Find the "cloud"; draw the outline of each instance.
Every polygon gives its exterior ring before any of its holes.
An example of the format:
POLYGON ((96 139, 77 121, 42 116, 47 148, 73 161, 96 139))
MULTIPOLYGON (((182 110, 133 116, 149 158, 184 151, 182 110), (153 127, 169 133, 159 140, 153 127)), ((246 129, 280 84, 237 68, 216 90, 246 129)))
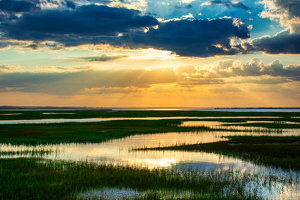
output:
POLYGON ((2 12, 16 13, 25 12, 29 12, 35 10, 39 10, 40 8, 36 5, 37 4, 32 2, 34 1, 27 0, 29 1, 19 0, 1 0, 0 3, 0 7, 2 12))
POLYGON ((25 41, 15 40, 0 40, 0 49, 13 47, 16 48, 30 48, 28 49, 38 50, 45 47, 51 50, 59 50, 63 49, 63 45, 59 43, 55 42, 48 41, 40 42, 25 41))
POLYGON ((109 61, 116 60, 128 57, 127 55, 123 55, 109 56, 105 54, 103 54, 99 56, 83 57, 70 57, 66 59, 68 59, 81 60, 91 62, 104 62, 109 61))
POLYGON ((0 22, 8 21, 12 21, 16 20, 24 14, 28 13, 37 12, 46 9, 59 9, 63 8, 68 9, 73 9, 77 6, 76 5, 73 1, 65 0, 1 0, 0 3, 0 22))
MULTIPOLYGON (((33 41, 33 43, 27 46, 29 48, 38 49, 41 43, 49 41, 60 43, 67 47, 85 44, 108 44, 128 48, 152 48, 171 51, 182 56, 194 56, 205 57, 219 55, 232 55, 240 53, 244 51, 241 45, 232 45, 231 41, 235 38, 241 39, 245 39, 249 38, 249 30, 246 25, 240 21, 235 19, 193 20, 184 19, 180 20, 173 20, 160 23, 152 16, 142 15, 140 11, 124 8, 109 7, 104 5, 85 5, 70 9, 47 9, 36 12, 27 13, 15 20, 4 22, 0 26, 3 31, 2 41, 12 39, 26 41, 33 41), (145 32, 146 27, 149 31, 145 32), (159 27, 153 28, 154 25, 159 27)), ((60 47, 61 49, 61 45, 56 45, 52 48, 60 47)), ((46 44, 41 46, 47 46, 46 44)))
MULTIPOLYGON (((38 4, 38 1, 32 0, 1 0, 0 3, 0 22, 6 22, 4 21, 15 20, 19 18, 17 17, 23 14, 21 13, 26 13, 35 11, 40 10, 40 8, 38 4)), ((1 31, 1 27, 0 25, 0 29, 1 31)))
POLYGON ((174 6, 176 10, 177 9, 190 9, 194 7, 190 4, 186 4, 188 5, 176 5, 174 6))
POLYGON ((26 45, 26 42, 12 41, 0 41, 0 49, 3 48, 5 48, 13 46, 19 46, 26 45))
POLYGON ((239 8, 245 10, 249 10, 249 8, 247 6, 240 2, 232 1, 225 1, 213 0, 215 1, 205 2, 201 4, 202 6, 215 5, 223 5, 227 7, 228 8, 239 8))
POLYGON ((3 72, 14 72, 18 71, 22 69, 22 67, 18 66, 3 65, 0 65, 0 73, 3 72))
POLYGON ((136 87, 100 87, 96 88, 85 88, 81 90, 82 92, 92 94, 123 94, 136 93, 141 91, 143 89, 136 87))
POLYGON ((284 14, 286 14, 289 19, 291 19, 295 17, 300 17, 300 2, 297 0, 276 0, 272 2, 277 6, 277 8, 281 9, 284 14))
MULTIPOLYGON (((176 68, 175 72, 178 76, 185 77, 185 80, 199 80, 208 79, 215 80, 215 82, 229 78, 246 77, 259 78, 261 83, 264 82, 264 84, 280 83, 285 82, 300 81, 300 65, 289 65, 283 66, 280 61, 276 60, 268 64, 264 64, 258 59, 253 59, 246 63, 236 60, 230 60, 220 61, 215 63, 211 65, 199 67, 189 66, 184 66, 176 68)), ((258 84, 259 83, 258 79, 247 79, 243 78, 240 82, 248 82, 245 80, 250 80, 253 84, 256 80, 258 84)))
POLYGON ((182 56, 189 56, 206 57, 218 55, 231 55, 238 54, 244 50, 238 45, 235 46, 231 44, 231 38, 237 38, 244 39, 249 38, 249 30, 244 24, 237 20, 227 19, 203 20, 189 20, 170 21, 161 23, 157 29, 152 28, 147 32, 132 32, 114 40, 109 40, 103 41, 116 46, 122 46, 128 48, 152 48, 171 51, 182 56))
POLYGON ((241 91, 239 88, 231 85, 227 86, 218 87, 213 89, 212 88, 212 92, 217 93, 222 93, 220 94, 227 93, 236 93, 241 91))
POLYGON ((112 36, 116 36, 120 33, 125 33, 130 31, 130 30, 142 28, 149 26, 157 25, 158 21, 154 18, 149 16, 143 16, 139 11, 122 8, 115 8, 106 6, 90 5, 84 5, 71 10, 69 9, 58 9, 44 10, 37 12, 29 13, 25 14, 15 21, 4 22, 1 26, 4 33, 4 38, 10 39, 25 40, 42 41, 46 40, 60 42, 66 45, 72 45, 66 43, 75 43, 76 41, 79 43, 94 43, 95 37, 104 36, 110 37, 112 36))
POLYGON ((176 82, 176 77, 171 69, 157 69, 151 70, 135 69, 129 70, 109 70, 93 71, 93 70, 74 72, 39 72, 7 73, 0 73, 0 88, 4 89, 7 88, 23 88, 19 91, 26 92, 45 93, 59 95, 69 95, 78 94, 88 90, 85 88, 126 88, 130 87, 143 88, 148 88, 151 84, 168 83, 172 83, 176 82))
POLYGON ((287 29, 277 33, 273 36, 265 36, 260 38, 254 39, 252 43, 254 50, 261 51, 272 54, 280 54, 278 53, 287 54, 299 54, 300 52, 299 42, 300 42, 300 0, 288 0, 290 1, 282 0, 277 0, 273 1, 267 0, 262 1, 265 5, 265 11, 261 12, 261 17, 268 18, 272 20, 279 20, 282 26, 288 27, 287 29))
POLYGON ((269 54, 299 54, 300 52, 300 45, 299 47, 300 41, 300 33, 298 34, 291 34, 289 30, 285 30, 278 33, 273 36, 266 36, 252 40, 250 49, 256 51, 262 51, 269 54))
POLYGON ((300 34, 300 1, 298 0, 268 0, 263 0, 262 2, 265 6, 265 10, 262 12, 260 16, 266 18, 270 18, 271 20, 275 20, 279 21, 281 25, 285 27, 289 27, 290 30, 292 34, 300 34))
POLYGON ((171 87, 178 87, 187 89, 192 89, 198 86, 205 85, 217 85, 231 92, 239 91, 233 87, 227 87, 229 83, 238 85, 246 83, 261 85, 283 84, 285 83, 294 84, 300 82, 300 65, 288 65, 284 66, 278 61, 274 61, 269 64, 263 64, 259 59, 254 59, 246 63, 230 60, 219 62, 206 66, 183 66, 175 68, 140 69, 98 70, 98 71, 87 68, 81 67, 73 69, 65 68, 52 68, 41 70, 29 71, 22 71, 12 66, 0 65, 0 91, 8 91, 7 88, 16 88, 20 92, 44 93, 65 96, 78 94, 107 93, 122 93, 122 89, 124 89, 123 93, 132 93, 144 90, 149 89, 154 85, 171 84, 171 87))
POLYGON ((218 77, 237 77, 235 76, 254 77, 265 76, 280 77, 288 79, 296 81, 300 81, 300 65, 288 65, 284 66, 279 62, 281 61, 276 60, 271 63, 266 65, 262 63, 259 59, 254 59, 246 63, 241 63, 240 61, 236 61, 218 62, 212 73, 209 75, 213 77, 215 76, 218 77))

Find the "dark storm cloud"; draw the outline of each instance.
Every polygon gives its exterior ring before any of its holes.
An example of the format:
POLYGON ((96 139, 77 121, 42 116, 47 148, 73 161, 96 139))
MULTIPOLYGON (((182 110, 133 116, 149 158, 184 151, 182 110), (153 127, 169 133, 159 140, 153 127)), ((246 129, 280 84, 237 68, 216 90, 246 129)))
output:
POLYGON ((297 17, 299 17, 300 15, 300 1, 298 0, 275 0, 275 4, 281 8, 282 9, 286 10, 288 13, 290 18, 297 17))
POLYGON ((76 8, 76 4, 74 2, 70 1, 66 1, 65 3, 66 7, 74 9, 76 8))
POLYGON ((300 52, 300 34, 291 34, 288 30, 277 34, 273 37, 267 36, 253 40, 252 43, 254 50, 262 51, 266 53, 273 54, 281 54, 279 53, 286 54, 299 54, 300 52))
POLYGON ((115 2, 126 2, 126 0, 86 0, 91 3, 105 4, 109 4, 115 2))
POLYGON ((242 51, 241 47, 237 46, 232 46, 230 43, 230 39, 234 37, 244 39, 249 38, 249 29, 243 24, 236 25, 232 19, 217 19, 215 20, 187 20, 171 21, 160 24, 158 29, 151 28, 148 32, 135 32, 125 35, 114 40, 107 40, 106 42, 119 46, 123 46, 131 48, 153 48, 172 51, 181 56, 194 56, 205 57, 217 55, 231 55, 236 54, 242 51))
POLYGON ((148 26, 157 25, 158 21, 154 18, 149 16, 142 16, 139 11, 122 8, 116 8, 105 6, 89 5, 85 5, 72 10, 69 9, 65 10, 44 10, 37 12, 25 14, 14 22, 7 22, 2 25, 5 34, 4 37, 22 40, 31 40, 35 41, 52 40, 60 42, 68 41, 76 41, 81 37, 88 41, 92 43, 92 38, 99 36, 115 36, 119 33, 124 33, 130 31, 130 30, 148 26))
POLYGON ((242 3, 238 2, 229 1, 225 1, 215 0, 216 1, 212 1, 209 3, 214 4, 223 5, 227 7, 228 8, 232 7, 234 8, 238 8, 246 10, 249 10, 249 8, 242 3))
MULTIPOLYGON (((18 15, 20 15, 23 13, 35 11, 40 10, 40 8, 38 4, 38 1, 32 0, 1 0, 0 3, 0 22, 5 22, 5 21, 14 20, 18 19, 18 15)), ((1 27, 0 25, 0 29, 1 31, 1 27)))
POLYGON ((12 13, 26 12, 34 10, 40 9, 36 4, 31 1, 13 0, 1 0, 0 3, 0 11, 5 12, 14 12, 12 13))
POLYGON ((90 5, 85 5, 72 10, 68 9, 62 10, 44 10, 29 14, 25 14, 16 21, 7 22, 2 24, 5 39, 30 40, 35 42, 46 41, 44 40, 60 42, 66 46, 75 46, 83 44, 108 44, 130 48, 153 48, 172 51, 181 56, 194 56, 205 57, 217 55, 231 55, 239 53, 244 50, 239 46, 232 46, 229 41, 234 37, 242 39, 249 38, 249 31, 246 26, 236 20, 228 19, 202 20, 183 20, 160 23, 153 17, 149 16, 143 16, 139 11, 122 8, 115 8, 106 6, 90 5), (148 32, 145 33, 141 28, 150 27, 148 32), (151 28, 154 25, 160 25, 157 29, 151 28), (123 33, 123 36, 118 36, 119 33, 123 33))

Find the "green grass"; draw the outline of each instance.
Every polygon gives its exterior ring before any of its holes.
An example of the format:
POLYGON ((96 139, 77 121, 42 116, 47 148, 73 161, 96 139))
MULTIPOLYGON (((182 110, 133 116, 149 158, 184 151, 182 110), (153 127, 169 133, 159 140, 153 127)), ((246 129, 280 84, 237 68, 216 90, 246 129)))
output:
MULTIPOLYGON (((22 144, 26 144, 35 145, 42 144, 75 143, 94 143, 106 141, 112 139, 120 138, 136 134, 158 133, 175 132, 205 131, 235 131, 240 132, 239 130, 229 129, 217 129, 206 127, 178 127, 182 122, 184 120, 171 119, 173 120, 124 120, 116 121, 96 122, 74 123, 65 123, 43 124, 16 124, 0 125, 0 143, 8 143, 17 145, 22 144)), ((252 130, 248 131, 252 133, 252 130)))
POLYGON ((300 170, 300 136, 236 136, 231 136, 229 141, 224 141, 212 143, 199 144, 191 145, 185 145, 165 147, 152 148, 138 149, 141 150, 174 150, 195 151, 199 151, 213 153, 217 153, 223 155, 240 158, 241 159, 259 164, 287 169, 300 170))
POLYGON ((111 121, 103 122, 81 123, 68 123, 46 124, 25 124, 3 125, 0 126, 0 143, 23 144, 51 144, 71 142, 83 143, 90 142, 100 142, 115 138, 119 138, 135 134, 170 132, 180 132, 195 131, 208 130, 208 128, 202 127, 176 127, 182 122, 178 120, 127 120, 123 121, 111 121))
POLYGON ((300 142, 300 136, 229 136, 225 138, 227 138, 229 139, 231 144, 237 143, 236 144, 242 143, 255 144, 276 143, 282 143, 280 144, 289 143, 296 143, 300 142))
MULTIPOLYGON (((117 167, 105 165, 99 165, 83 162, 84 163, 67 162, 49 161, 30 159, 0 159, 0 199, 41 199, 45 200, 50 199, 75 199, 77 194, 94 188, 109 187, 116 188, 131 188, 140 191, 145 191, 149 190, 154 191, 162 190, 173 191, 188 190, 193 192, 206 199, 250 199, 250 195, 255 200, 257 194, 245 194, 243 182, 233 177, 232 173, 220 174, 222 180, 217 178, 216 173, 218 172, 213 172, 212 176, 202 177, 198 174, 194 174, 191 172, 179 173, 179 171, 165 170, 153 170, 123 167, 117 167)), ((153 197, 159 195, 154 192, 148 194, 153 197)), ((152 199, 146 196, 145 199, 152 199)), ((201 199, 200 197, 193 199, 201 199)))
MULTIPOLYGON (((101 142, 112 139, 124 137, 131 135, 138 134, 154 133, 173 132, 205 131, 242 131, 242 130, 202 127, 177 127, 184 121, 188 121, 188 119, 170 119, 168 120, 127 120, 113 121, 99 122, 69 123, 41 124, 14 124, 0 125, 0 143, 23 144, 29 144, 33 145, 40 144, 46 144, 69 143, 73 142, 80 143, 85 143, 89 142, 92 143, 101 142)), ((275 129, 260 130, 260 132, 274 132, 275 129)), ((255 129, 253 130, 243 130, 249 132, 258 131, 255 129)), ((284 128, 286 124, 279 123, 284 128)), ((266 126, 271 126, 274 124, 266 124, 266 126)), ((221 119, 224 120, 236 120, 234 119, 221 119)), ((236 119, 240 121, 245 119, 236 119)), ((290 124, 288 125, 294 126, 294 124, 290 124)))

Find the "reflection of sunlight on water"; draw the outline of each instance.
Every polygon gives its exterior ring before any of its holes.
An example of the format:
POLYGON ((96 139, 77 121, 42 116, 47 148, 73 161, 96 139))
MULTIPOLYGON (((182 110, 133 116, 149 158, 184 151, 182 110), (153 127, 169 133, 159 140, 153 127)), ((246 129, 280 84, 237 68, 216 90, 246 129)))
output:
MULTIPOLYGON (((12 152, 17 151, 43 150, 52 151, 51 153, 39 155, 44 158, 51 159, 75 161, 88 161, 106 164, 115 164, 140 166, 152 168, 156 167, 161 168, 170 167, 181 168, 204 169, 225 169, 231 168, 238 170, 246 169, 252 172, 260 171, 268 173, 271 169, 260 166, 255 166, 250 162, 246 162, 239 159, 212 153, 179 151, 134 151, 135 148, 166 146, 185 144, 205 143, 225 140, 227 139, 221 136, 238 135, 255 135, 252 133, 244 132, 196 132, 180 133, 174 132, 172 133, 144 134, 131 136, 124 138, 116 139, 102 143, 80 144, 71 143, 66 144, 31 146, 22 145, 18 146, 3 144, 0 145, 0 151, 4 152, 8 151, 12 152)), ((17 157, 17 155, 12 155, 13 157, 17 157)))
POLYGON ((111 163, 115 164, 122 163, 132 165, 138 165, 151 167, 166 167, 166 163, 169 163, 168 167, 176 166, 196 168, 215 169, 217 168, 232 167, 238 170, 245 168, 249 170, 259 168, 249 162, 245 162, 231 157, 221 156, 218 154, 199 152, 173 151, 133 151, 137 148, 154 147, 162 147, 175 145, 205 143, 227 140, 222 136, 241 135, 277 135, 279 134, 265 133, 241 132, 210 132, 204 131, 202 132, 192 132, 182 133, 174 132, 168 133, 146 134, 135 135, 124 138, 111 140, 103 143, 79 144, 74 143, 66 144, 32 146, 21 145, 17 146, 4 144, 0 144, 0 151, 5 152, 9 152, 36 151, 40 150, 53 152, 45 154, 39 156, 50 159, 68 160, 75 161, 89 161, 101 163, 111 163))
POLYGON ((149 159, 145 159, 144 162, 148 164, 146 165, 148 165, 150 169, 153 168, 158 168, 156 167, 163 168, 168 168, 175 164, 176 164, 176 160, 172 159, 163 159, 157 160, 149 159))

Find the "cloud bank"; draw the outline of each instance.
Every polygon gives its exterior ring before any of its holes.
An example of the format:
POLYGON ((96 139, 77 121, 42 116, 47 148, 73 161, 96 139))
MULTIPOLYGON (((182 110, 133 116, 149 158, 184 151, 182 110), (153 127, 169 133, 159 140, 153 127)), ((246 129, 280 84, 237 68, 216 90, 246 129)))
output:
POLYGON ((203 85, 217 85, 227 87, 228 83, 235 84, 245 83, 258 84, 263 84, 300 83, 300 65, 288 65, 284 66, 278 61, 274 61, 269 64, 263 64, 259 59, 254 59, 247 63, 243 63, 239 61, 228 60, 215 63, 208 66, 181 66, 176 68, 146 69, 101 70, 69 71, 64 71, 60 68, 60 72, 18 72, 18 68, 10 66, 0 66, 0 91, 7 91, 8 89, 11 91, 43 93, 58 95, 70 95, 92 93, 96 93, 100 91, 105 91, 105 93, 114 93, 114 92, 123 93, 136 91, 149 88, 153 85, 162 84, 172 84, 179 87, 191 88, 203 85))
POLYGON ((159 22, 153 17, 141 14, 140 11, 130 9, 109 7, 104 5, 85 5, 70 9, 63 9, 43 10, 31 13, 26 13, 16 20, 12 20, 5 22, 0 25, 3 33, 2 39, 10 39, 26 41, 32 41, 36 43, 44 41, 52 41, 61 43, 65 46, 75 46, 85 44, 107 44, 129 48, 153 48, 171 51, 182 56, 194 56, 205 57, 217 55, 233 55, 242 52, 241 46, 231 44, 231 39, 245 39, 249 38, 249 30, 241 21, 230 19, 198 20, 174 20, 163 22, 159 22), (156 24, 159 27, 153 28, 156 24))

